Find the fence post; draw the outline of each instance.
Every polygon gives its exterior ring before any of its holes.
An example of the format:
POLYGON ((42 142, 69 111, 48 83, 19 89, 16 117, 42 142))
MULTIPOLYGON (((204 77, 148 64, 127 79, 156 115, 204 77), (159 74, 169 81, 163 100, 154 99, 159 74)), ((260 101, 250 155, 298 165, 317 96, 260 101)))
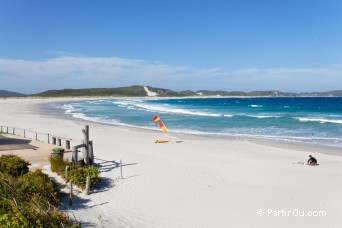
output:
POLYGON ((86 179, 86 190, 85 194, 88 195, 89 195, 90 189, 90 176, 87 176, 86 179))
POLYGON ((69 166, 66 166, 65 169, 65 180, 67 184, 68 181, 68 174, 69 166))
POLYGON ((83 140, 83 144, 85 144, 85 147, 81 150, 83 150, 84 163, 85 165, 89 165, 89 125, 85 125, 85 128, 82 130, 84 138, 83 140))
POLYGON ((24 138, 26 138, 26 133, 24 128, 24 138))
POLYGON ((75 145, 73 148, 72 157, 72 161, 76 166, 78 163, 78 149, 75 145))
POLYGON ((7 134, 8 132, 8 126, 7 128, 7 134))
POLYGON ((69 205, 72 206, 73 191, 73 182, 71 178, 70 183, 70 198, 69 205))
POLYGON ((93 148, 93 141, 89 141, 89 165, 92 165, 94 161, 93 148))
POLYGON ((70 149, 70 140, 66 140, 66 149, 70 149))
POLYGON ((51 135, 47 134, 48 138, 48 144, 50 144, 50 136, 51 135))
POLYGON ((38 141, 38 136, 36 131, 36 141, 38 141))
POLYGON ((13 135, 15 135, 15 128, 13 126, 13 135))
POLYGON ((123 179, 122 166, 122 160, 120 160, 120 167, 121 175, 121 179, 123 179))

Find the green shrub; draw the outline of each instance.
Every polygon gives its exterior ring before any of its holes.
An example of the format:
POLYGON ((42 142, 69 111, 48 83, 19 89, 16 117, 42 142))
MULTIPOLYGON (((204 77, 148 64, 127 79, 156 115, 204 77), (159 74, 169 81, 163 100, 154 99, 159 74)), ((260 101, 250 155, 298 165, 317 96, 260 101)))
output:
POLYGON ((62 157, 57 156, 55 157, 49 157, 50 164, 51 166, 51 170, 64 177, 65 173, 65 170, 66 166, 73 166, 73 163, 71 162, 64 161, 62 157))
POLYGON ((16 177, 17 176, 23 175, 29 172, 29 168, 27 167, 31 164, 29 162, 15 155, 1 155, 0 158, 0 172, 2 173, 6 173, 16 177))
POLYGON ((60 195, 59 194, 58 190, 57 183, 49 178, 47 174, 45 174, 40 170, 39 169, 34 172, 30 172, 25 175, 22 176, 18 179, 21 185, 21 190, 25 193, 31 194, 33 197, 38 198, 42 200, 45 200, 56 206, 59 202, 60 195))
POLYGON ((18 178, 5 173, 0 173, 0 227, 71 227, 68 216, 53 205, 53 204, 57 205, 57 185, 39 170, 35 171, 37 172, 27 174, 18 178))
POLYGON ((37 227, 43 228, 48 227, 54 228, 55 227, 72 227, 70 224, 69 219, 65 214, 56 208, 50 212, 50 210, 44 211, 38 210, 30 206, 26 205, 27 206, 21 208, 13 207, 13 212, 8 212, 4 214, 0 215, 0 227, 6 227, 10 228, 15 227, 22 227, 26 228, 37 227))
POLYGON ((68 182, 71 178, 72 179, 74 183, 83 189, 86 187, 86 177, 89 176, 90 176, 90 186, 93 187, 98 182, 100 178, 99 176, 100 172, 99 169, 93 166, 85 166, 87 167, 82 167, 72 168, 68 173, 68 182))
POLYGON ((81 167, 76 166, 71 162, 64 161, 61 157, 55 156, 57 157, 50 157, 49 159, 51 166, 51 170, 56 173, 63 177, 65 177, 65 170, 66 166, 67 166, 71 167, 68 173, 68 180, 73 179, 74 184, 75 184, 83 189, 85 188, 86 184, 86 178, 89 174, 90 178, 91 186, 92 187, 98 182, 100 178, 99 176, 100 172, 99 169, 93 166, 81 167))

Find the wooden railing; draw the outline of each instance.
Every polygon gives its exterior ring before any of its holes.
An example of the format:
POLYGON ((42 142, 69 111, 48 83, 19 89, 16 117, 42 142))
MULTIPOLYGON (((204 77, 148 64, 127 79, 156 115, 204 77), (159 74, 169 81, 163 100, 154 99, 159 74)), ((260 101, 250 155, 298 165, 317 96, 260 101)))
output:
POLYGON ((35 139, 36 141, 40 141, 59 146, 63 146, 67 149, 71 149, 70 142, 73 140, 71 139, 57 136, 46 133, 37 132, 30 130, 15 127, 5 126, 0 126, 0 132, 4 132, 5 133, 23 137, 26 138, 35 139))

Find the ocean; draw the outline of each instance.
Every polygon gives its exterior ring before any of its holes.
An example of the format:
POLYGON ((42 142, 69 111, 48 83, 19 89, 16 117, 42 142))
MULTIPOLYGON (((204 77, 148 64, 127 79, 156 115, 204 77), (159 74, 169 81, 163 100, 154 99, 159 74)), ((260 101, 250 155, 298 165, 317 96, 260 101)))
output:
POLYGON ((287 142, 311 145, 328 146, 342 148, 342 97, 319 97, 263 98, 227 98, 219 97, 217 98, 124 98, 72 101, 47 104, 52 108, 62 110, 64 115, 80 119, 113 125, 118 125, 149 129, 160 131, 158 124, 152 121, 153 116, 158 115, 167 127, 171 135, 175 133, 183 133, 201 135, 208 135, 216 137, 259 139, 263 140, 287 142))

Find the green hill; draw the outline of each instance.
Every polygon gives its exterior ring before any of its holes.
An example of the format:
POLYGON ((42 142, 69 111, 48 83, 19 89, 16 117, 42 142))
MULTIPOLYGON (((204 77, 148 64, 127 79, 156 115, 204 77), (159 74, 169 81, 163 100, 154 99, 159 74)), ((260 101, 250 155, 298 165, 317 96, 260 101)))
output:
MULTIPOLYGON (((103 96, 126 97, 143 97, 148 96, 144 86, 139 86, 135 85, 130 87, 108 88, 99 88, 77 89, 70 89, 54 90, 50 90, 40 93, 32 95, 30 96, 49 97, 66 97, 89 96, 103 96)), ((147 86, 148 91, 156 93, 158 97, 175 97, 194 96, 197 94, 192 91, 186 91, 176 92, 168 89, 158 88, 147 86)))
POLYGON ((195 92, 190 90, 182 91, 177 92, 172 90, 147 86, 146 87, 142 86, 135 85, 130 87, 108 88, 98 88, 76 89, 49 90, 44 92, 32 95, 30 96, 49 97, 66 97, 89 96, 102 96, 125 97, 145 97, 147 96, 168 97, 205 96, 240 96, 247 97, 251 96, 260 97, 287 97, 310 96, 342 96, 342 90, 331 91, 327 92, 294 93, 290 92, 284 92, 276 90, 244 92, 240 91, 220 91, 200 90, 195 92))
POLYGON ((14 92, 4 90, 0 90, 0 97, 19 97, 26 96, 25 94, 14 92))
POLYGON ((33 96, 46 97, 65 97, 86 96, 130 96, 135 97, 144 96, 148 95, 142 86, 131 86, 131 87, 109 88, 99 88, 77 89, 70 89, 54 90, 50 90, 40 93, 32 95, 33 96))

